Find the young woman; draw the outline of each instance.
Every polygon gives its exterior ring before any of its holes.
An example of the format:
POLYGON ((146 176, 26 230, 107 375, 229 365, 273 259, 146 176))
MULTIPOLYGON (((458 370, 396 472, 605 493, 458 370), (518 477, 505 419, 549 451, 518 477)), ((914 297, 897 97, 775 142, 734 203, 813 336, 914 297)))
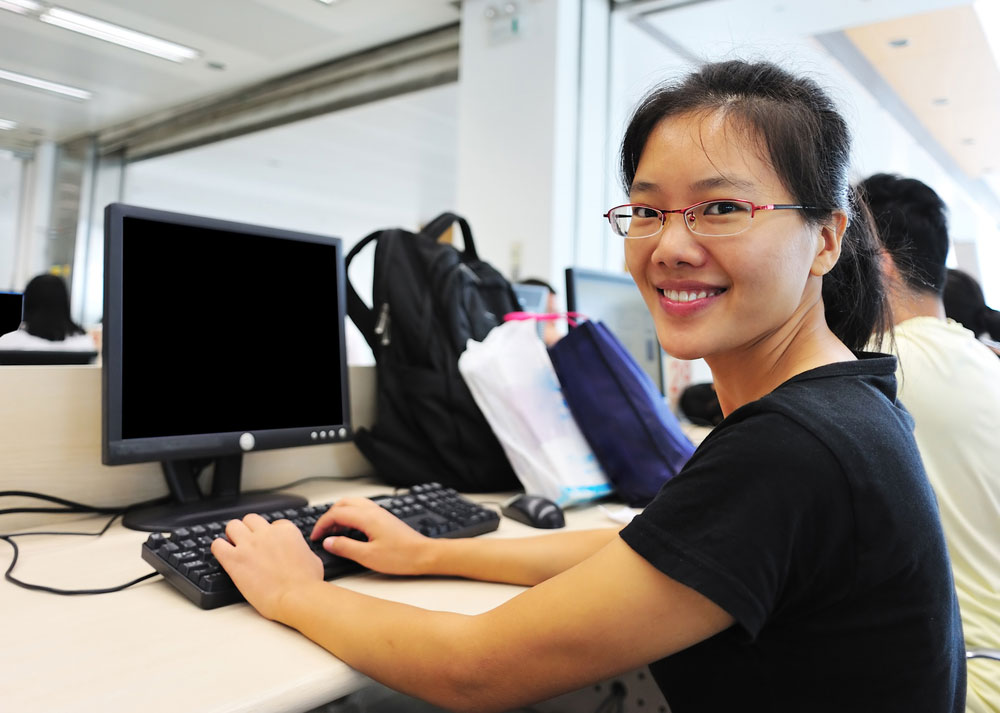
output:
POLYGON ((322 538, 335 524, 366 531, 369 542, 327 537, 325 548, 384 573, 449 575, 533 585, 509 602, 477 617, 431 612, 370 598, 322 581, 319 563, 290 523, 268 523, 254 515, 232 522, 212 550, 260 613, 296 628, 355 668, 397 689, 456 710, 502 710, 541 699, 648 664, 674 712, 727 710, 810 711, 961 711, 964 703, 965 673, 960 623, 938 514, 912 438, 910 417, 895 403, 894 358, 854 353, 887 323, 874 246, 864 220, 852 220, 847 177, 848 131, 830 101, 814 83, 765 64, 730 62, 706 66, 680 83, 653 91, 636 110, 623 141, 622 167, 629 203, 606 214, 626 243, 626 259, 667 351, 680 358, 704 357, 712 369, 725 420, 707 437, 684 469, 633 522, 621 531, 566 532, 532 539, 430 540, 422 537, 368 500, 339 501, 319 522, 313 536, 322 538))

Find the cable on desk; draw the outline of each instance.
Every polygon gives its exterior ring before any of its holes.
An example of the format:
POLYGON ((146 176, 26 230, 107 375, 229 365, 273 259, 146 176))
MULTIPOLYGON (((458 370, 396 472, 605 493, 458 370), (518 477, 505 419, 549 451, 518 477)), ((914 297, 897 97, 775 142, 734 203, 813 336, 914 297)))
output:
MULTIPOLYGON (((58 504, 63 507, 21 507, 0 509, 0 515, 31 513, 73 513, 121 515, 132 509, 167 502, 169 498, 165 496, 124 506, 99 506, 89 505, 41 493, 14 490, 12 491, 0 491, 0 497, 20 497, 41 500, 58 504)), ((66 533, 70 534, 90 534, 88 533, 66 533)))
MULTIPOLYGON (((12 561, 4 574, 5 579, 15 585, 26 589, 67 596, 103 594, 117 592, 154 577, 159 576, 158 572, 152 572, 126 583, 112 587, 97 589, 67 590, 25 582, 14 577, 13 572, 19 557, 19 549, 13 538, 36 535, 80 536, 101 537, 117 518, 134 509, 168 501, 169 497, 162 497, 125 506, 111 507, 89 505, 51 495, 27 491, 10 490, 0 492, 0 497, 18 497, 35 499, 53 503, 61 507, 21 507, 0 509, 0 515, 30 513, 73 513, 104 514, 112 516, 99 532, 34 531, 11 533, 0 533, 0 540, 6 541, 13 549, 12 561)), ((368 476, 361 475, 344 477, 338 476, 311 476, 271 488, 249 491, 251 493, 265 493, 284 489, 315 480, 350 480, 363 478, 368 476)))
MULTIPOLYGON (((123 514, 132 509, 168 502, 169 496, 161 497, 124 506, 97 506, 85 504, 51 495, 28 491, 10 490, 0 492, 0 497, 20 497, 41 500, 54 503, 63 507, 23 507, 0 509, 0 516, 8 514, 41 513, 123 514)), ((243 491, 247 494, 263 494, 282 490, 312 481, 344 481, 368 478, 368 474, 356 476, 311 476, 269 488, 258 489, 243 491)), ((67 533, 71 534, 86 534, 84 533, 67 533)))
MULTIPOLYGON (((158 572, 152 572, 135 579, 127 583, 106 588, 96 589, 68 590, 25 582, 14 577, 13 572, 19 557, 19 549, 13 538, 18 537, 37 535, 83 536, 98 537, 104 534, 114 521, 124 513, 120 510, 115 512, 99 532, 82 532, 48 531, 10 533, 0 534, 0 539, 10 544, 13 550, 12 560, 4 575, 5 579, 15 585, 29 590, 46 592, 65 596, 102 594, 120 591, 150 578, 158 576, 158 572)), ((66 512, 79 512, 76 510, 62 510, 66 512)))

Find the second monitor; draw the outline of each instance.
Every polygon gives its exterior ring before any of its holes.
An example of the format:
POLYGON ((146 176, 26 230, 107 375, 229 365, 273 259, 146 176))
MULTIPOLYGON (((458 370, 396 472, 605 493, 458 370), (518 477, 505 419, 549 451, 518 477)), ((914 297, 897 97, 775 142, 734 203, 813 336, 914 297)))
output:
POLYGON ((573 267, 565 269, 567 311, 580 313, 590 319, 602 321, 622 343, 636 361, 650 377, 659 390, 664 393, 662 354, 652 318, 632 278, 625 274, 573 267))

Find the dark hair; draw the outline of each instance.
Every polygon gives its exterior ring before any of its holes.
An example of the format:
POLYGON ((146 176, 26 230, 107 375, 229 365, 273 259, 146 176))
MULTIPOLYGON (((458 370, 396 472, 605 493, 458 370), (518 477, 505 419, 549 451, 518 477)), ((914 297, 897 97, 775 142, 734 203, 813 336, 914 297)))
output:
POLYGON ((941 294, 945 284, 946 262, 949 246, 947 215, 946 205, 935 191, 919 180, 886 173, 880 173, 871 176, 860 183, 858 187, 872 214, 879 239, 892 258, 906 286, 912 290, 941 294))
POLYGON ((994 341, 1000 341, 1000 312, 987 306, 981 287, 974 277, 960 270, 948 268, 946 281, 943 292, 943 299, 946 316, 960 323, 977 335, 985 333, 994 341))
POLYGON ((29 334, 52 341, 61 341, 70 336, 85 333, 83 329, 71 319, 69 295, 65 283, 60 277, 50 274, 43 274, 30 279, 24 291, 24 321, 29 334))
POLYGON ((842 242, 840 259, 823 280, 822 292, 827 322, 832 331, 851 349, 860 350, 873 339, 879 345, 884 334, 891 334, 891 323, 878 257, 879 247, 865 206, 857 198, 849 183, 850 131, 831 100, 813 80, 795 76, 768 62, 754 63, 737 60, 707 64, 678 83, 662 84, 645 97, 632 115, 622 143, 621 168, 624 187, 629 192, 642 152, 652 131, 664 119, 691 113, 720 113, 758 138, 772 167, 797 204, 822 207, 802 212, 806 220, 815 225, 827 220, 836 209, 846 212, 850 222, 842 242))
POLYGON ((550 294, 556 294, 556 291, 550 283, 539 278, 526 278, 518 281, 518 284, 539 286, 547 289, 550 294))

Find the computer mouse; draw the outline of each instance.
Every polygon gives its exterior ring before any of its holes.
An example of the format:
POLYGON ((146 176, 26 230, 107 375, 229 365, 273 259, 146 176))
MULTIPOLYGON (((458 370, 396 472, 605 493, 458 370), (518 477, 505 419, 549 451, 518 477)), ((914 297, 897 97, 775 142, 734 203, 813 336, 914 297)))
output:
POLYGON ((518 521, 535 528, 552 529, 564 527, 565 523, 564 513, 558 505, 543 496, 524 494, 514 497, 502 504, 501 511, 504 516, 518 521))

